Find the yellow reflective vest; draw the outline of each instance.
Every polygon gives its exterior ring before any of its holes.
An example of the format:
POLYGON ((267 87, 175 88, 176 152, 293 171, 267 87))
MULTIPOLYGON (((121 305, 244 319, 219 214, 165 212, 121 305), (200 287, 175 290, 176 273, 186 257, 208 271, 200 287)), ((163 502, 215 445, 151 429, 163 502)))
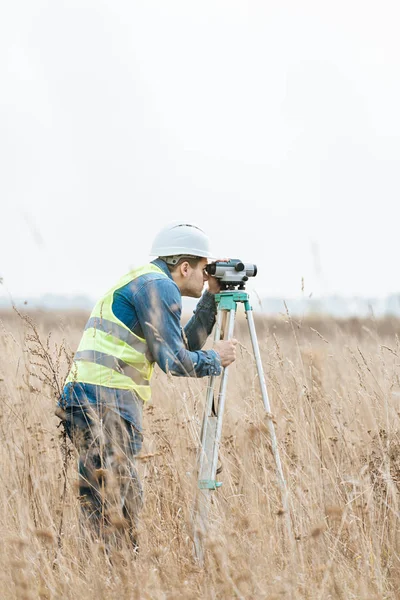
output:
POLYGON ((154 367, 154 362, 150 362, 148 358, 148 347, 145 339, 136 335, 121 321, 112 313, 112 308, 114 292, 140 276, 155 272, 167 277, 160 268, 151 263, 131 271, 126 275, 98 301, 93 310, 87 323, 66 382, 78 382, 103 386, 116 389, 132 390, 144 401, 148 401, 151 395, 150 380, 154 367))

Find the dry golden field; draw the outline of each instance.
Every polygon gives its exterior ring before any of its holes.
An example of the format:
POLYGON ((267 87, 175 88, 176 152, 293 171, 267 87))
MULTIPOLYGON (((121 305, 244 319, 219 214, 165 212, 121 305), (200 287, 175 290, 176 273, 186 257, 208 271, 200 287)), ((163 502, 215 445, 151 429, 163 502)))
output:
POLYGON ((0 314, 0 537, 0 599, 195 599, 199 598, 294 599, 400 599, 400 541, 399 518, 400 468, 400 349, 398 320, 336 321, 329 319, 295 320, 282 316, 274 320, 255 318, 283 465, 290 493, 290 515, 294 537, 287 534, 250 343, 245 323, 240 319, 235 333, 241 343, 236 363, 231 366, 221 452, 223 486, 215 493, 204 569, 194 560, 190 514, 196 490, 195 465, 206 380, 176 379, 155 371, 152 401, 145 409, 145 442, 139 466, 145 490, 145 506, 141 518, 139 558, 134 559, 126 546, 107 558, 100 544, 87 547, 79 541, 76 456, 70 444, 66 455, 54 414, 55 398, 67 370, 68 359, 78 343, 87 314, 30 313, 37 330, 15 313, 0 314))

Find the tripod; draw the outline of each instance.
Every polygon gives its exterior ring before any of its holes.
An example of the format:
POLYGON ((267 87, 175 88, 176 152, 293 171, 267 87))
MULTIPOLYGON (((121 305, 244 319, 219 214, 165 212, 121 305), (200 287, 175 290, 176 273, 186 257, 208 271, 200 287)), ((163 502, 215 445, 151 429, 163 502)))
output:
MULTIPOLYGON (((214 390, 216 382, 216 376, 209 377, 201 435, 201 445, 199 455, 198 480, 198 493, 194 516, 194 540, 196 557, 203 564, 204 556, 203 540, 207 534, 208 514, 213 492, 221 486, 222 482, 215 480, 218 473, 218 455, 221 438, 223 417, 226 397, 229 367, 224 367, 221 379, 217 402, 214 402, 214 390)), ((217 315, 214 340, 217 341, 221 339, 223 317, 227 317, 228 321, 227 330, 227 340, 233 337, 236 312, 238 303, 244 304, 261 391, 263 401, 267 416, 267 423, 273 452, 276 464, 277 477, 281 489, 282 499, 282 507, 287 517, 288 530, 290 536, 290 516, 288 510, 288 495, 277 444, 276 435, 271 413, 267 390, 253 316, 248 294, 244 290, 229 289, 215 295, 217 306, 217 315)))

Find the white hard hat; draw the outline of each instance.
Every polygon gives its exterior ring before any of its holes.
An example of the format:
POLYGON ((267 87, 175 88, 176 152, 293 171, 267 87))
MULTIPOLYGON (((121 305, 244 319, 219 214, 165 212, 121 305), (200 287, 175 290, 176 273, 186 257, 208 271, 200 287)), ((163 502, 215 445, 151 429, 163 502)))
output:
POLYGON ((168 225, 161 230, 155 237, 151 250, 150 255, 164 257, 182 255, 208 258, 212 257, 209 240, 203 230, 196 226, 191 224, 179 222, 175 222, 168 225))

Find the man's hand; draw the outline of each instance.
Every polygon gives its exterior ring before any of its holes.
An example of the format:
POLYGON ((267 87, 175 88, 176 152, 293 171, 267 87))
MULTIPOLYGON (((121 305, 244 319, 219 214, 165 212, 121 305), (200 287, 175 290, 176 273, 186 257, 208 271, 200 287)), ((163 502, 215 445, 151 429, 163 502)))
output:
POLYGON ((221 363, 222 367, 226 367, 235 361, 236 357, 236 348, 237 340, 233 338, 229 340, 222 340, 215 343, 213 349, 220 355, 221 363))
MULTIPOLYGON (((212 294, 218 294, 221 290, 220 282, 219 279, 211 275, 208 275, 207 277, 208 291, 212 294)), ((212 262, 229 262, 230 259, 224 258, 220 259, 218 259, 212 262)))
POLYGON ((208 276, 207 283, 208 287, 208 291, 212 294, 218 294, 221 290, 219 279, 213 276, 209 275, 208 276))

